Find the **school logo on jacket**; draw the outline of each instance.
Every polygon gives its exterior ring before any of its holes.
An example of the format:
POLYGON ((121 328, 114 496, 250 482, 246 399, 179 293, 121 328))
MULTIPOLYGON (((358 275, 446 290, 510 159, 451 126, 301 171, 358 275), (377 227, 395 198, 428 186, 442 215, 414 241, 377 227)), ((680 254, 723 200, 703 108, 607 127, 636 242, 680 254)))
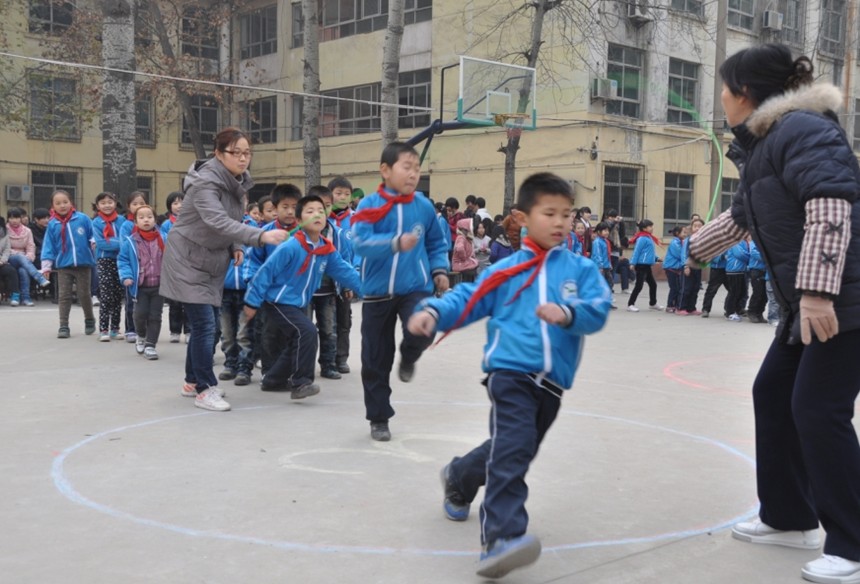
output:
POLYGON ((322 261, 321 263, 320 261, 319 267, 318 269, 320 274, 324 274, 326 268, 327 262, 328 261, 322 261))
POLYGON ((561 288, 561 296, 564 301, 572 299, 576 297, 578 292, 578 288, 575 282, 571 280, 567 280, 562 283, 561 288))
POLYGON ((85 234, 85 230, 84 227, 80 226, 79 226, 76 231, 78 235, 83 235, 85 234))
POLYGON ((420 239, 423 236, 424 232, 424 227, 423 225, 419 223, 412 226, 411 230, 411 233, 420 239))

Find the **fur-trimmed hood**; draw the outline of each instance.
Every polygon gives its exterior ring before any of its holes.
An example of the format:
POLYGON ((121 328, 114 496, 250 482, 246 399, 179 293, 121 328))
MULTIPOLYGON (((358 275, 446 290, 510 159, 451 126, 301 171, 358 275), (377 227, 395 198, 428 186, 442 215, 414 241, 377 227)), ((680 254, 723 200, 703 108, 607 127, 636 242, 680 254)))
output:
POLYGON ((800 110, 809 110, 821 113, 838 110, 842 104, 843 98, 841 90, 832 84, 822 83, 803 87, 766 100, 748 117, 745 124, 750 133, 757 138, 762 138, 768 133, 773 125, 789 112, 800 110))

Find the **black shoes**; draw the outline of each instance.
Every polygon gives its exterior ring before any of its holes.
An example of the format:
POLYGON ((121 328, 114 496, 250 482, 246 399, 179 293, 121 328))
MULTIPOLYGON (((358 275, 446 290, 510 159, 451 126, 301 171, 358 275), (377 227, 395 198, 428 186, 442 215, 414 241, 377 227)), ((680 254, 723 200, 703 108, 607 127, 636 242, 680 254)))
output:
POLYGON ((239 372, 236 376, 233 383, 237 386, 245 386, 250 384, 251 380, 251 374, 244 372, 239 372))
POLYGON ((96 329, 96 324, 95 319, 85 319, 85 335, 91 335, 95 333, 96 329))
POLYGON ((291 399, 295 400, 302 399, 318 394, 320 392, 320 388, 318 385, 311 383, 307 383, 291 390, 291 399))
POLYGON ((415 370, 415 362, 407 363, 401 360, 399 365, 398 374, 399 378, 402 382, 407 383, 411 381, 414 376, 415 370))
POLYGON ((225 368, 218 376, 218 379, 223 381, 232 380, 236 378, 237 374, 235 370, 229 368, 225 368))
POLYGON ((391 440, 391 434, 389 428, 387 420, 386 422, 373 422, 370 424, 371 428, 371 438, 376 441, 385 442, 391 440))
POLYGON ((450 469, 450 463, 441 470, 440 476, 444 491, 443 509, 447 518, 452 521, 462 522, 468 519, 470 508, 470 504, 459 491, 449 477, 450 469))
POLYGON ((321 370, 321 377, 329 379, 338 380, 342 378, 341 374, 333 367, 326 367, 321 370))
POLYGON ((346 374, 350 373, 350 368, 348 364, 346 363, 341 363, 337 365, 337 371, 342 374, 346 374))

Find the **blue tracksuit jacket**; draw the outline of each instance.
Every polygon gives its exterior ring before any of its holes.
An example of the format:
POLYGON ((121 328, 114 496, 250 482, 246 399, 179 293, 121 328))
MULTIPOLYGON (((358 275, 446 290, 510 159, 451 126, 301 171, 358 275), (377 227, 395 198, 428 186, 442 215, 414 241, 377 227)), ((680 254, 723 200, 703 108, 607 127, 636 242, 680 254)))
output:
POLYGON ((121 244, 121 228, 127 220, 122 216, 117 214, 117 218, 112 223, 115 235, 108 241, 104 235, 104 229, 107 223, 100 216, 96 216, 92 221, 93 231, 93 237, 96 247, 96 259, 107 258, 116 259, 119 253, 121 244))
POLYGON ((663 263, 663 268, 666 269, 677 270, 682 269, 684 265, 683 250, 683 243, 681 239, 677 237, 674 237, 667 250, 663 263))
POLYGON ((751 270, 758 270, 762 271, 766 270, 766 266, 758 248, 755 243, 751 241, 749 251, 750 254, 748 268, 751 270))
POLYGON ((750 258, 749 244, 745 241, 741 241, 726 252, 727 261, 726 273, 743 273, 747 271, 750 258))
MULTIPOLYGON (((252 279, 266 260, 275 250, 279 246, 272 244, 267 244, 261 247, 252 247, 247 250, 242 268, 242 276, 247 284, 252 279)), ((265 231, 269 231, 274 229, 281 228, 277 220, 266 224, 261 228, 265 231)), ((290 240, 286 239, 281 245, 290 240)))
MULTIPOLYGON (((355 252, 361 256, 361 295, 366 298, 409 294, 415 292, 433 293, 434 287, 433 276, 448 273, 448 248, 433 205, 423 194, 416 192, 413 201, 407 204, 396 204, 378 223, 352 222, 352 241, 355 252), (394 251, 393 246, 399 236, 410 233, 420 237, 417 246, 408 252, 394 251)), ((385 201, 377 192, 362 199, 357 211, 382 206, 385 201)))
POLYGON ((123 239, 121 249, 117 261, 117 265, 120 283, 127 279, 132 279, 132 284, 128 289, 132 297, 136 298, 138 289, 139 279, 140 262, 136 243, 130 234, 123 239))
POLYGON ((56 219, 51 219, 47 227, 41 252, 41 260, 53 262, 53 269, 94 266, 95 262, 91 247, 91 243, 93 239, 92 219, 76 210, 66 226, 66 250, 63 251, 61 232, 62 224, 56 219))
POLYGON ((653 241, 650 237, 641 236, 636 239, 633 255, 630 261, 632 265, 653 265, 656 261, 655 245, 653 241))
MULTIPOLYGON (((265 302, 289 305, 304 309, 309 303, 314 292, 318 289, 324 274, 329 276, 342 286, 351 290, 359 289, 361 282, 354 268, 342 258, 340 252, 336 251, 323 256, 312 256, 305 272, 297 274, 308 255, 297 238, 290 238, 276 248, 270 257, 265 261, 249 284, 245 297, 245 304, 257 309, 265 302)), ((315 247, 323 244, 321 240, 315 247)))
MULTIPOLYGON (((592 245, 591 258, 597 265, 601 269, 611 269, 611 261, 609 255, 607 243, 603 237, 596 237, 593 241, 592 245)), ((578 238, 574 237, 576 239, 578 244, 578 238)))
MULTIPOLYGON (((515 276, 479 301, 469 315, 464 325, 488 316, 487 329, 487 342, 484 349, 483 370, 487 373, 500 370, 510 370, 538 375, 565 389, 570 388, 581 357, 584 335, 599 331, 606 322, 611 307, 611 293, 604 278, 594 263, 588 259, 571 253, 562 245, 549 250, 546 262, 532 285, 524 289, 515 302, 507 304, 515 293, 529 278, 533 270, 527 270, 515 276), (535 308, 543 303, 557 303, 571 311, 573 319, 569 327, 551 325, 535 317, 535 308)), ((530 249, 523 248, 511 256, 485 269, 475 283, 460 284, 440 298, 427 298, 415 310, 426 308, 437 314, 439 330, 448 330, 457 321, 470 298, 481 282, 494 272, 529 260, 534 254, 530 249)))

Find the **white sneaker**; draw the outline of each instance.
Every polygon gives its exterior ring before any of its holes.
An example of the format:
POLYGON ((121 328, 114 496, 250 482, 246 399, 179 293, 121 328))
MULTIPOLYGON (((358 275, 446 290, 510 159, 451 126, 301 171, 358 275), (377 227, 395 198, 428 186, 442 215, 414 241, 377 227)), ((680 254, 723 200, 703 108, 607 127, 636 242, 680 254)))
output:
POLYGON ((194 405, 199 408, 214 411, 227 411, 231 409, 230 404, 223 400, 219 393, 217 387, 211 387, 196 396, 194 405))
POLYGON ((657 311, 661 311, 665 310, 665 307, 658 304, 654 304, 656 305, 651 305, 650 304, 649 309, 657 311))
POLYGON ((733 322, 740 322, 742 321, 742 317, 740 315, 736 314, 732 314, 725 318, 726 319, 733 322))
POLYGON ((158 360, 158 354, 155 347, 145 347, 143 354, 144 358, 148 360, 158 360))
POLYGON ((169 342, 172 343, 179 343, 180 341, 180 334, 178 333, 170 333, 169 338, 169 342))
MULTIPOLYGON (((184 383, 182 388, 180 391, 180 395, 187 397, 196 397, 197 395, 196 385, 189 383, 184 383)), ((216 389, 222 398, 226 396, 226 391, 217 386, 211 389, 216 389)))
POLYGON ((822 545, 818 529, 802 531, 798 530, 788 531, 777 530, 759 520, 754 521, 737 523, 732 529, 732 537, 741 541, 753 543, 777 545, 801 549, 818 549, 822 545))
POLYGON ((106 331, 102 331, 99 336, 98 340, 100 341, 98 342, 110 342, 111 339, 108 332, 106 331))
POLYGON ((100 302, 98 297, 96 296, 92 296, 92 306, 96 307, 100 305, 100 302))
POLYGON ((141 338, 137 338, 135 342, 135 349, 138 354, 143 354, 145 350, 145 339, 141 338))
POLYGON ((816 560, 806 563, 802 571, 803 578, 810 581, 827 584, 856 584, 860 583, 860 562, 850 560, 837 556, 824 554, 816 560))
POLYGON ((627 311, 630 312, 637 312, 641 311, 634 305, 628 305, 627 307, 627 311))

